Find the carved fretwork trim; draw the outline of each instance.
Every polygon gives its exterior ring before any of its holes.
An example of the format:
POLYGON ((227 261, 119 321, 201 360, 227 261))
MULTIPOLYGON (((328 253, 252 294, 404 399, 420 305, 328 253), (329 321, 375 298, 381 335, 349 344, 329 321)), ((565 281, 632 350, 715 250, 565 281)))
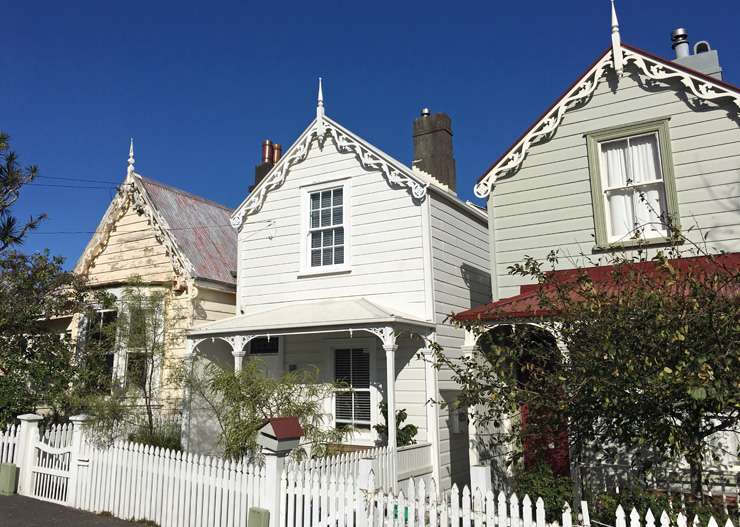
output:
MULTIPOLYGON (((559 126, 566 111, 579 104, 591 96, 600 82, 605 79, 607 70, 615 70, 611 50, 606 53, 554 107, 536 124, 527 133, 522 139, 497 162, 475 186, 474 191, 477 197, 484 198, 489 195, 498 178, 508 175, 518 169, 524 160, 529 149, 532 145, 551 137, 559 126)), ((632 65, 642 74, 653 80, 660 81, 680 80, 686 89, 695 96, 707 101, 712 101, 723 98, 729 98, 740 109, 740 93, 728 88, 724 85, 671 66, 634 50, 622 45, 621 49, 624 66, 632 65)))
POLYGON ((174 238, 169 232, 169 227, 166 222, 157 212, 154 206, 148 198, 137 175, 128 176, 109 207, 91 242, 85 251, 75 271, 84 275, 94 265, 94 261, 106 248, 117 223, 131 207, 140 215, 145 216, 149 225, 154 229, 156 241, 164 246, 166 254, 169 258, 179 282, 183 284, 193 275, 192 265, 179 248, 174 238))
POLYGON ((292 168, 305 160, 314 140, 321 149, 328 138, 332 139, 340 153, 353 153, 365 170, 381 172, 391 186, 406 188, 415 200, 422 200, 426 197, 428 183, 415 178, 411 171, 381 157, 366 145, 359 142, 327 117, 315 121, 299 142, 293 146, 267 177, 231 217, 231 225, 239 230, 247 217, 259 211, 263 205, 268 193, 282 186, 292 168))

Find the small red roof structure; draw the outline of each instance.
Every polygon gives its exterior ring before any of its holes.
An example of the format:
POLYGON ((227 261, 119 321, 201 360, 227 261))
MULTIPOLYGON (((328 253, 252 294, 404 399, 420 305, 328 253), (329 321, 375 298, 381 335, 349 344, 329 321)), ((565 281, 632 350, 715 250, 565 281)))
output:
POLYGON ((279 417, 277 418, 271 418, 264 421, 261 427, 262 433, 267 434, 279 441, 297 439, 303 436, 304 432, 297 417, 279 417))
MULTIPOLYGON (((539 317, 550 317, 558 314, 552 310, 543 308, 540 303, 540 284, 528 284, 520 286, 520 294, 458 313, 453 316, 454 320, 461 323, 480 321, 509 321, 539 317)), ((624 286, 614 281, 615 265, 553 271, 548 274, 557 281, 563 283, 576 280, 582 273, 586 273, 593 283, 594 287, 617 291, 624 286)), ((686 270, 712 272, 720 265, 732 269, 740 269, 740 253, 730 253, 711 257, 704 256, 692 257, 669 260, 671 266, 679 271, 686 270)), ((648 261, 629 264, 629 269, 657 275, 655 262, 648 261)), ((579 297, 574 293, 571 298, 576 301, 579 297)), ((733 293, 740 294, 740 290, 733 293)))

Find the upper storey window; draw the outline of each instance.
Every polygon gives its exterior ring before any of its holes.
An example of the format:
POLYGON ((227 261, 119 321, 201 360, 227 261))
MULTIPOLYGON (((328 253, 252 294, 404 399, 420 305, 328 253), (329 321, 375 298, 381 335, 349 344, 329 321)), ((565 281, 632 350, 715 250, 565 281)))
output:
POLYGON ((596 132, 588 135, 592 190, 597 242, 598 246, 623 245, 665 242, 669 234, 668 224, 670 220, 677 227, 677 203, 670 152, 667 121, 661 121, 596 132))
POLYGON ((310 267, 315 267, 339 265, 344 264, 344 211, 343 187, 330 189, 310 193, 310 267))
POLYGON ((349 252, 350 242, 349 198, 350 186, 348 177, 344 179, 303 187, 302 224, 303 237, 302 242, 301 271, 300 275, 308 275, 345 272, 349 271, 350 256, 349 252))

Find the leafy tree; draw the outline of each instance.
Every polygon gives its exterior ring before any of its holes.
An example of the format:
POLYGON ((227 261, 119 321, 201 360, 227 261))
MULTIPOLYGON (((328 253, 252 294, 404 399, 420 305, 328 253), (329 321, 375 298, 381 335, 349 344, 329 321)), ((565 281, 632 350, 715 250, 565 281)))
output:
POLYGON ((257 448, 257 432, 267 418, 293 416, 298 418, 304 431, 302 443, 294 454, 298 457, 325 455, 332 444, 340 442, 350 430, 329 428, 325 425, 324 402, 337 387, 333 384, 319 383, 316 370, 303 370, 288 372, 277 378, 265 373, 258 359, 246 360, 240 372, 227 371, 212 363, 193 368, 193 373, 185 378, 192 397, 196 397, 207 405, 216 419, 220 430, 220 442, 227 457, 236 458, 253 455, 257 448))
POLYGON ((69 314, 83 309, 85 299, 82 281, 73 274, 63 270, 63 258, 51 257, 46 253, 27 255, 10 252, 0 257, 0 427, 14 421, 16 415, 35 411, 40 407, 48 407, 54 420, 77 410, 76 399, 71 396, 70 389, 83 376, 82 369, 75 365, 75 345, 66 329, 69 314))
MULTIPOLYGON (((139 277, 133 277, 123 290, 119 300, 103 293, 96 310, 87 313, 88 320, 100 320, 101 309, 114 310, 115 315, 95 329, 88 326, 85 342, 86 356, 98 365, 107 364, 106 374, 100 377, 90 376, 88 380, 98 393, 87 398, 88 411, 91 415, 90 429, 99 441, 108 441, 125 435, 149 443, 172 443, 172 408, 166 403, 180 396, 179 361, 167 355, 167 351, 182 343, 183 335, 179 305, 164 289, 146 286, 139 277)), ((90 371, 101 371, 91 366, 90 371)))
MULTIPOLYGON (((396 429, 397 427, 396 440, 397 446, 404 446, 416 444, 414 437, 418 434, 418 428, 412 424, 403 425, 408 416, 405 409, 401 409, 396 412, 396 429)), ((374 428, 381 436, 387 439, 388 433, 388 408, 387 403, 383 400, 379 405, 383 419, 385 424, 381 425, 375 425, 374 428)))
POLYGON ((553 273, 560 259, 555 251, 543 262, 527 257, 523 263, 509 268, 511 273, 537 282, 537 312, 523 324, 501 326, 490 332, 478 323, 470 327, 481 335, 480 354, 460 359, 448 358, 440 348, 436 354, 439 367, 449 367, 462 387, 462 402, 473 409, 476 422, 495 425, 491 447, 527 441, 527 437, 557 437, 567 423, 568 437, 577 459, 594 448, 607 453, 611 447, 624 453, 643 474, 668 461, 683 459, 689 464, 692 490, 697 497, 701 494, 704 465, 713 452, 711 438, 721 431, 738 430, 740 411, 740 316, 740 273, 727 256, 710 254, 678 234, 669 248, 649 253, 643 249, 606 255, 601 261, 588 261, 593 266, 613 265, 597 280, 593 268, 578 267, 571 273, 553 273), (520 411, 524 408, 536 416, 522 431, 520 411), (561 353, 555 343, 555 335, 567 352, 561 353), (704 266, 689 257, 703 255, 704 266), (681 242, 690 248, 681 250, 681 242))
POLYGON ((25 168, 19 167, 17 155, 10 149, 9 136, 0 131, 0 253, 12 246, 21 244, 28 231, 35 229, 46 216, 45 214, 30 218, 25 224, 19 224, 17 219, 11 214, 11 209, 20 196, 20 191, 23 186, 33 181, 38 176, 38 169, 34 165, 25 168))

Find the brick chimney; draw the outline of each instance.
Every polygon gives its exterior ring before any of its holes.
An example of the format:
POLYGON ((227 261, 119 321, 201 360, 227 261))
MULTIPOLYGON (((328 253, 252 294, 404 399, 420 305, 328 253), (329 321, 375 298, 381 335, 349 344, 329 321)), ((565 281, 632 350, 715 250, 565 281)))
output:
POLYGON ((456 188, 456 171, 453 153, 451 121, 450 117, 444 113, 437 113, 432 115, 428 108, 424 108, 419 116, 413 121, 413 157, 412 166, 427 173, 454 192, 456 188))

